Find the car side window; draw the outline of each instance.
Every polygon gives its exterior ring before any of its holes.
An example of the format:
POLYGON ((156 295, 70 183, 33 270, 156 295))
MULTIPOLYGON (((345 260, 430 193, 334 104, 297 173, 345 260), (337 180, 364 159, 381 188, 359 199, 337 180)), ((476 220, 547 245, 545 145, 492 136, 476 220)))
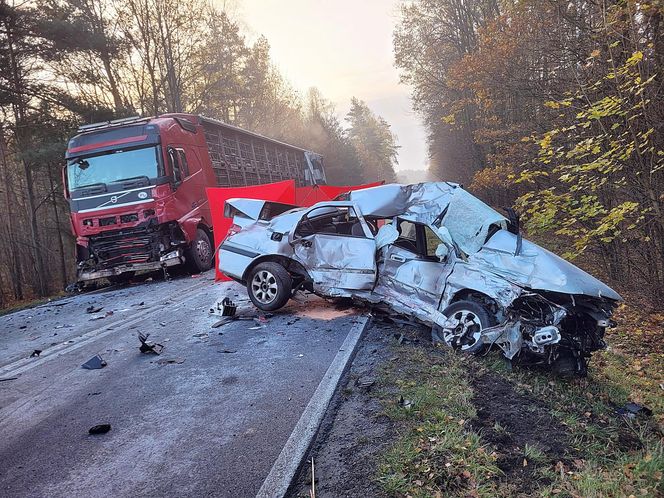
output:
POLYGON ((427 226, 424 226, 425 239, 426 247, 426 256, 432 257, 436 257, 436 250, 439 244, 441 244, 441 240, 431 228, 427 226))
POLYGON ((353 208, 349 206, 323 206, 310 211, 300 222, 294 234, 301 237, 317 234, 362 237, 366 237, 360 221, 353 208))
POLYGON ((417 254, 418 253, 417 238, 417 232, 416 225, 409 221, 398 219, 396 226, 399 236, 393 244, 397 246, 417 254))

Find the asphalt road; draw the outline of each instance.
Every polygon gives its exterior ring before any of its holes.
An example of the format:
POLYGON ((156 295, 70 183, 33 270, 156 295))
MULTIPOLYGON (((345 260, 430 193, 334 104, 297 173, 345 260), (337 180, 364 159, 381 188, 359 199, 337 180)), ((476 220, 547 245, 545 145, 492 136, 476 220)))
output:
POLYGON ((0 318, 0 496, 223 496, 242 497, 255 495, 357 317, 352 310, 339 310, 314 296, 295 301, 263 323, 240 320, 215 329, 210 326, 219 319, 207 313, 216 300, 228 295, 239 304, 238 315, 253 316, 257 314, 240 285, 213 283, 211 272, 196 278, 183 278, 169 282, 154 282, 93 294, 76 296, 0 318), (137 333, 141 331, 166 347, 161 356, 140 354, 137 333), (109 363, 103 370, 85 370, 80 366, 97 353, 109 363), (111 423, 111 431, 102 435, 88 435, 90 426, 111 423), (89 306, 104 308, 93 315, 85 311, 89 306), (38 357, 29 357, 36 350, 43 350, 38 357))

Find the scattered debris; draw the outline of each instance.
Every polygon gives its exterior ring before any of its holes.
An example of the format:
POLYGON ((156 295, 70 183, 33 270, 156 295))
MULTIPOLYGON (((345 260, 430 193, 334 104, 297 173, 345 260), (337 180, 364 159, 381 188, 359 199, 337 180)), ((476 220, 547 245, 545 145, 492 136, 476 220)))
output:
POLYGON ((375 377, 368 376, 365 376, 358 378, 355 383, 359 388, 369 389, 376 381, 375 377))
POLYGON ((649 417, 653 415, 652 410, 642 405, 633 402, 629 402, 624 405, 616 410, 616 413, 624 418, 629 419, 634 419, 641 415, 642 416, 649 417))
POLYGON ((139 341, 141 342, 139 349, 141 353, 150 354, 154 354, 159 355, 164 351, 164 346, 160 344, 154 343, 148 343, 147 340, 150 334, 142 334, 140 331, 138 334, 139 341))
POLYGON ((160 365, 175 364, 181 364, 186 360, 184 359, 179 357, 176 357, 172 358, 168 358, 158 359, 156 363, 160 365))
POLYGON ((144 306, 145 303, 143 301, 139 303, 132 304, 132 306, 141 307, 139 306, 144 306))
POLYGON ((90 306, 86 308, 86 312, 89 314, 93 314, 98 313, 103 310, 103 307, 96 307, 93 305, 90 306))
POLYGON ((19 378, 17 377, 11 377, 9 378, 0 378, 0 382, 11 381, 16 380, 19 378))
POLYGON ((82 368, 87 369, 99 369, 103 368, 107 366, 107 362, 98 354, 97 354, 82 365, 82 368))
POLYGON ((42 351, 42 350, 35 349, 31 354, 30 357, 39 357, 42 351))
POLYGON ((105 317, 107 317, 112 315, 115 313, 111 310, 109 311, 107 311, 105 315, 105 317))
POLYGON ((90 321, 93 321, 102 319, 106 318, 107 315, 105 314, 95 314, 91 316, 90 321))
POLYGON ((221 306, 221 312, 222 316, 235 316, 237 309, 237 305, 227 297, 222 300, 221 306))
POLYGON ((100 395, 102 393, 100 392, 91 392, 93 393, 88 393, 88 396, 100 395))
POLYGON ((111 429, 111 425, 109 424, 101 424, 91 427, 89 430, 89 434, 92 435, 98 435, 108 433, 111 429))
POLYGON ((23 325, 18 328, 22 330, 27 328, 27 325, 23 325))
POLYGON ((404 399, 403 395, 400 395, 399 400, 399 405, 407 410, 411 409, 413 405, 413 401, 412 400, 404 399))
POLYGON ((230 354, 238 352, 236 351, 238 350, 223 349, 225 350, 220 350, 217 352, 223 353, 230 354))
POLYGON ((166 327, 167 323, 166 325, 166 322, 160 322, 160 326, 165 327, 166 327))

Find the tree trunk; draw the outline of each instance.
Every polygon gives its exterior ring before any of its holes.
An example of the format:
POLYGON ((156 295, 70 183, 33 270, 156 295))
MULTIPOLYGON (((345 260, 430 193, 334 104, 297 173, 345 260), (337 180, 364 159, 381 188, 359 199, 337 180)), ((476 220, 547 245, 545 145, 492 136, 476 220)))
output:
POLYGON ((7 151, 3 133, 0 127, 0 164, 2 167, 2 178, 5 189, 5 211, 4 215, 7 221, 8 229, 8 240, 10 251, 9 257, 11 262, 10 267, 12 290, 15 299, 20 300, 24 299, 23 286, 23 277, 21 263, 19 259, 19 253, 18 246, 16 242, 15 221, 10 198, 10 185, 12 185, 9 175, 7 160, 7 151))
POLYGON ((57 240, 59 252, 59 259, 60 267, 59 269, 62 289, 66 288, 67 284, 67 279, 66 262, 63 238, 62 237, 62 230, 56 197, 56 193, 54 189, 54 184, 52 171, 49 167, 48 172, 49 183, 51 191, 52 205, 56 224, 57 236, 57 240))

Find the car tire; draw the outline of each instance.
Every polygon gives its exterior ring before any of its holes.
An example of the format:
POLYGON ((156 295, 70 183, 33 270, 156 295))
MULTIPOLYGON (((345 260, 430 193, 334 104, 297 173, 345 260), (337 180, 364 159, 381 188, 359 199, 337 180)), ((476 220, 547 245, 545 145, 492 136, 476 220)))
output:
POLYGON ((198 228, 194 239, 185 252, 185 259, 187 268, 194 273, 198 273, 206 271, 212 267, 213 255, 212 244, 206 232, 202 229, 198 228))
POLYGON ((482 351, 484 345, 481 339, 481 331, 486 328, 492 326, 494 321, 488 311, 479 303, 472 301, 463 300, 454 303, 447 307, 443 313, 455 328, 448 328, 435 324, 432 329, 432 341, 443 343, 455 349, 465 353, 476 354, 482 351))
POLYGON ((292 280, 290 275, 286 269, 280 264, 272 262, 264 262, 257 265, 251 270, 246 284, 248 294, 251 300, 256 307, 264 311, 274 311, 282 307, 287 303, 291 296, 292 286, 292 280))

